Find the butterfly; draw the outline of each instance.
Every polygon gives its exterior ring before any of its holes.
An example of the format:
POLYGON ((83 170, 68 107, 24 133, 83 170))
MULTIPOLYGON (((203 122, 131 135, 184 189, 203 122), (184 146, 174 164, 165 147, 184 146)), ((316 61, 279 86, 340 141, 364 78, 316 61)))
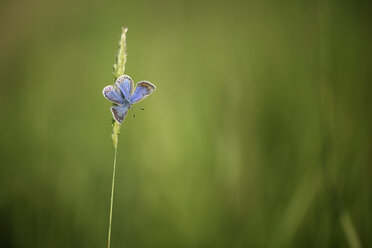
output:
POLYGON ((132 108, 132 104, 134 104, 141 101, 152 93, 156 88, 152 83, 146 81, 142 81, 137 84, 133 93, 133 81, 130 76, 126 75, 121 75, 116 81, 114 86, 109 85, 104 88, 102 92, 105 98, 112 102, 116 104, 110 108, 114 118, 117 122, 121 124, 124 120, 127 114, 128 110, 132 108))

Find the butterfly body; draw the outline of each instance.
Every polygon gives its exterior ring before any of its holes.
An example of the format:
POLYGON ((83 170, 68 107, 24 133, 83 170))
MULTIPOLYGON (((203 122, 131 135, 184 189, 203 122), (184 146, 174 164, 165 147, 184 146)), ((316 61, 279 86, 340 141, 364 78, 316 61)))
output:
POLYGON ((132 108, 132 104, 130 103, 129 99, 124 98, 123 104, 121 105, 128 107, 130 110, 132 108))
POLYGON ((141 101, 152 93, 156 89, 155 85, 151 84, 150 82, 144 81, 139 82, 136 86, 135 91, 133 85, 133 80, 127 75, 121 75, 116 81, 114 86, 107 86, 103 89, 103 93, 104 97, 112 102, 117 105, 111 107, 110 109, 112 113, 115 120, 121 124, 125 118, 129 109, 131 109, 133 104, 141 101))

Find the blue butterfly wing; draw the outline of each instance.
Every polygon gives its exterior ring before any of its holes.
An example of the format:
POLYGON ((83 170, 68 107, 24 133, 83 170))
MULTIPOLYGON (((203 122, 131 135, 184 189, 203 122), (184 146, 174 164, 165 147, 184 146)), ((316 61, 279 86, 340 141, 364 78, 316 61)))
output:
POLYGON ((132 94, 133 90, 133 80, 127 75, 122 75, 117 79, 115 84, 117 88, 119 88, 122 93, 126 99, 130 100, 130 95, 132 94))
POLYGON ((130 103, 133 104, 141 101, 148 96, 156 89, 155 85, 154 85, 149 82, 145 81, 140 81, 136 86, 136 88, 133 94, 130 99, 130 103))
POLYGON ((110 109, 112 113, 115 120, 121 124, 125 118, 127 114, 128 110, 128 106, 123 106, 123 105, 121 106, 112 106, 110 109))
POLYGON ((114 103, 119 104, 123 104, 124 100, 123 95, 119 92, 112 86, 106 86, 103 90, 103 92, 102 92, 105 98, 109 100, 114 103))

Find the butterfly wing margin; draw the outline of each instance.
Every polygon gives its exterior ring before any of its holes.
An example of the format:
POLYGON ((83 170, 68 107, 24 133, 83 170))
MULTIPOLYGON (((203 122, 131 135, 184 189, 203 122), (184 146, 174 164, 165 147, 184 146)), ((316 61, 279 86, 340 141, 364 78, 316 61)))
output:
POLYGON ((126 75, 122 75, 117 79, 115 83, 116 87, 120 89, 125 98, 129 100, 131 95, 132 95, 134 86, 133 81, 130 76, 126 75))
POLYGON ((112 113, 114 118, 117 122, 121 124, 124 120, 126 116, 128 111, 128 107, 126 106, 112 106, 110 109, 112 113))
POLYGON ((130 103, 133 104, 141 101, 152 93, 156 88, 156 86, 149 82, 145 81, 140 81, 136 86, 136 88, 133 94, 130 99, 130 103))
POLYGON ((110 85, 105 87, 102 92, 105 98, 114 103, 118 104, 122 104, 124 100, 122 95, 120 94, 122 93, 118 93, 114 87, 110 85))

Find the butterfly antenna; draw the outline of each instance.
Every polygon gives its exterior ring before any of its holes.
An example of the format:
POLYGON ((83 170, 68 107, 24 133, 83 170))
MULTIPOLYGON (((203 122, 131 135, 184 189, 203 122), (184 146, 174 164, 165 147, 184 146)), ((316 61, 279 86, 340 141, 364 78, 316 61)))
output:
MULTIPOLYGON (((135 107, 135 109, 144 110, 146 109, 142 108, 135 107)), ((133 112, 133 116, 135 119, 135 115, 136 117, 134 110, 133 112)))

